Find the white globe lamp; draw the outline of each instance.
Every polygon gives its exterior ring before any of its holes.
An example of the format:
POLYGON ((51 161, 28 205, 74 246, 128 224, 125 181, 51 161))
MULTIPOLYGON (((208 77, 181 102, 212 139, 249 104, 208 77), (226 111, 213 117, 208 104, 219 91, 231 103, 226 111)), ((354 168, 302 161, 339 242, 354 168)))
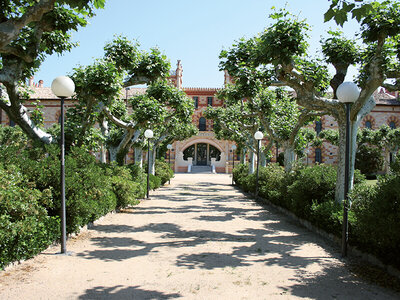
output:
POLYGON ((257 131, 254 135, 254 138, 257 140, 259 140, 263 139, 263 133, 261 131, 257 131))
POLYGON ((73 81, 69 77, 65 76, 59 76, 52 81, 51 88, 52 92, 58 97, 60 98, 64 98, 71 97, 73 94, 75 90, 75 85, 73 81))
POLYGON ((149 139, 152 138, 153 138, 153 131, 151 129, 147 129, 144 133, 145 137, 149 139))
POLYGON ((358 87, 355 83, 351 82, 343 82, 343 83, 339 85, 336 92, 338 100, 343 103, 351 103, 355 102, 358 98, 360 94, 359 88, 358 87))

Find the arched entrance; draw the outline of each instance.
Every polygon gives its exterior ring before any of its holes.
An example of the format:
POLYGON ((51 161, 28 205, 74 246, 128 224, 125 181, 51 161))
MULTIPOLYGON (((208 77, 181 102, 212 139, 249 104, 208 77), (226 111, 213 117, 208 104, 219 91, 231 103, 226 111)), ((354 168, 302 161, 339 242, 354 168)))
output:
POLYGON ((221 151, 212 145, 207 143, 196 143, 186 148, 183 152, 183 158, 186 162, 190 156, 191 157, 193 158, 193 165, 202 166, 210 165, 211 163, 211 158, 215 158, 217 162, 218 161, 219 161, 221 157, 221 151))

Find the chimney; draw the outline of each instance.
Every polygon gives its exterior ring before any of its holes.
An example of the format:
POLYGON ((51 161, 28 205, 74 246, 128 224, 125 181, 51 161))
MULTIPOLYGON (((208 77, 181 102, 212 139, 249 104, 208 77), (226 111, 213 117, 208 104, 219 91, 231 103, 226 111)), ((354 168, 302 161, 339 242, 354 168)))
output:
POLYGON ((178 89, 182 89, 182 74, 183 70, 181 62, 181 60, 179 60, 177 61, 176 78, 176 86, 178 89))
POLYGON ((43 87, 44 80, 43 82, 43 80, 39 80, 39 84, 38 87, 43 87))
POLYGON ((34 81, 34 77, 32 75, 29 79, 29 85, 31 88, 34 84, 33 79, 34 81))

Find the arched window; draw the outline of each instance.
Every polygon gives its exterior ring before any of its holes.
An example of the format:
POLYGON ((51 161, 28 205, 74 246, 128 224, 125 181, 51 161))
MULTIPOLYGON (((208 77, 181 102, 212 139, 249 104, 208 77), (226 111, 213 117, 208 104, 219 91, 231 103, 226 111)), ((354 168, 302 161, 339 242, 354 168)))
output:
POLYGON ((206 119, 203 117, 202 116, 199 120, 199 131, 206 131, 206 119))
POLYGON ((319 135, 319 134, 322 130, 322 122, 320 121, 316 121, 315 124, 315 130, 317 135, 319 135))
POLYGON ((188 157, 190 157, 194 159, 195 155, 195 145, 192 145, 188 147, 183 151, 183 158, 184 160, 188 160, 188 157))
POLYGON ((9 124, 10 127, 15 127, 15 122, 14 121, 10 119, 9 124))
POLYGON ((371 129, 372 129, 372 125, 371 121, 366 121, 365 123, 365 127, 371 129))
POLYGON ((396 129, 396 123, 393 121, 392 120, 389 124, 389 127, 392 129, 396 129))
POLYGON ((211 145, 209 145, 209 155, 210 159, 212 158, 216 158, 216 161, 219 161, 220 159, 221 152, 215 147, 211 145))
POLYGON ((322 152, 320 148, 316 148, 315 151, 315 163, 322 163, 322 152))

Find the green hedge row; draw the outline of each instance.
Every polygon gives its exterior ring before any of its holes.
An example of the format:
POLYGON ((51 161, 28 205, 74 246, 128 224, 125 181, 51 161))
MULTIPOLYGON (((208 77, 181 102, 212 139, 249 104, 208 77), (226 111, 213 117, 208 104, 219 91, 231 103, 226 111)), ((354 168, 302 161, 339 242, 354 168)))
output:
MULTIPOLYGON (((379 177, 377 185, 373 186, 367 185, 364 176, 356 169, 354 188, 351 194, 352 204, 349 214, 349 243, 355 245, 364 251, 371 253, 380 258, 383 262, 400 268, 400 166, 393 164, 391 174, 379 177)), ((341 237, 343 210, 342 205, 334 201, 336 178, 336 167, 321 164, 309 167, 298 166, 291 172, 286 174, 281 166, 270 164, 259 170, 259 193, 261 201, 266 200, 290 210, 298 216, 329 232, 341 237)), ((233 176, 236 183, 244 190, 250 192, 255 192, 256 174, 248 174, 248 165, 240 165, 235 168, 233 176)))
MULTIPOLYGON (((29 258, 43 250, 60 236, 59 215, 61 203, 60 198, 60 175, 59 146, 51 145, 42 148, 29 144, 25 136, 18 128, 0 127, 0 269, 12 262, 29 258)), ((79 232, 79 228, 95 220, 113 210, 122 208, 139 203, 138 199, 144 198, 147 188, 146 173, 137 165, 118 166, 114 164, 102 164, 97 161, 94 156, 82 148, 72 147, 66 157, 65 179, 66 213, 67 233, 79 232)), ((165 163, 160 162, 156 164, 156 174, 163 174, 163 177, 151 176, 150 187, 157 188, 164 182, 174 175, 170 170, 163 170, 165 163)))

